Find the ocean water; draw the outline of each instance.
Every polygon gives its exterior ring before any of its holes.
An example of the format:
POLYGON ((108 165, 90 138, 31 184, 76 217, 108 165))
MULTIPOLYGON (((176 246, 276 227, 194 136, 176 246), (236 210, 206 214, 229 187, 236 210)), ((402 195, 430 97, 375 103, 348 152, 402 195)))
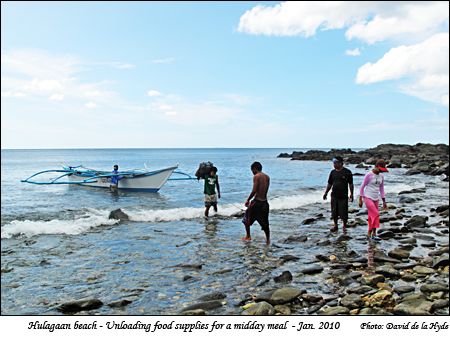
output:
MULTIPOLYGON (((1 306, 2 314, 58 315, 57 306, 65 301, 96 296, 106 304, 123 299, 132 300, 131 305, 117 309, 106 305, 88 314, 176 314, 184 306, 195 303, 195 297, 215 291, 228 293, 227 305, 215 312, 220 314, 237 313, 236 303, 250 292, 258 292, 260 280, 281 273, 273 268, 273 262, 281 256, 295 251, 301 260, 289 269, 294 271, 311 262, 317 253, 325 252, 314 243, 328 235, 329 205, 322 197, 332 162, 296 161, 277 158, 278 153, 303 149, 84 149, 62 150, 1 150, 1 193, 2 289, 1 306), (73 185, 31 185, 19 181, 39 171, 60 168, 63 164, 110 170, 115 163, 122 170, 137 168, 157 169, 179 164, 179 170, 193 175, 201 161, 211 161, 217 166, 222 196, 217 214, 207 219, 203 219, 203 181, 168 181, 158 193, 128 192, 111 193, 107 190, 73 185), (253 161, 260 161, 271 180, 269 195, 273 247, 264 247, 264 235, 256 223, 252 228, 253 241, 249 244, 239 241, 244 232, 240 217, 232 217, 243 210, 243 203, 251 191, 253 177, 249 167, 253 161), (293 248, 282 244, 284 238, 300 233, 308 235, 308 244, 293 248), (108 219, 109 212, 120 207, 130 217, 130 221, 121 223, 108 219), (300 226, 303 219, 322 213, 325 220, 310 226, 300 226), (181 264, 202 264, 202 269, 182 269, 181 264)), ((424 205, 448 203, 448 183, 441 182, 437 177, 415 176, 405 178, 403 169, 397 169, 386 175, 386 190, 389 202, 395 202, 399 191, 425 187, 428 193, 424 205)), ((317 278, 297 280, 303 286, 326 292, 334 289, 317 288, 317 278)), ((355 195, 362 180, 362 176, 355 176, 355 195)), ((365 173, 364 169, 350 167, 353 172, 365 173)))

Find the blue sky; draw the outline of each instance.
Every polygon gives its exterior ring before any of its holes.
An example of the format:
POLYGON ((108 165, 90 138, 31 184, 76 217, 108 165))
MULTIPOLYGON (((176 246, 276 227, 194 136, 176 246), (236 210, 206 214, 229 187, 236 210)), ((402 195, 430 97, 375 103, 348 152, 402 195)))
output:
POLYGON ((342 2, 336 3, 250 2, 11 2, 2 2, 1 20, 2 148, 253 147, 368 147, 383 143, 449 143, 448 122, 448 2, 342 2))

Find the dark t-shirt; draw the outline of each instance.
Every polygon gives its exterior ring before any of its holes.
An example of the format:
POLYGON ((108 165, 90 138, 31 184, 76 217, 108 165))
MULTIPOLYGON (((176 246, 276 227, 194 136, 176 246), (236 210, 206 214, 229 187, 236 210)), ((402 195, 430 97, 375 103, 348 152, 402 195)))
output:
POLYGON ((332 191, 331 196, 337 198, 348 198, 348 186, 353 183, 353 176, 350 170, 346 168, 342 168, 339 172, 335 169, 331 171, 328 180, 328 184, 332 185, 332 191))

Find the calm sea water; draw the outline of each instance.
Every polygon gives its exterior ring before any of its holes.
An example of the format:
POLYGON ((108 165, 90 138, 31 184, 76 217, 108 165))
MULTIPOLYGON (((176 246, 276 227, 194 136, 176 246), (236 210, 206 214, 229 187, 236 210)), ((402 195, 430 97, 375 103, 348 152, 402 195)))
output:
MULTIPOLYGON (((273 260, 290 252, 280 242, 288 236, 299 233, 301 221, 318 213, 329 214, 328 203, 321 199, 332 164, 328 162, 298 161, 276 158, 279 153, 300 149, 76 149, 70 150, 2 150, 1 164, 2 314, 59 314, 55 309, 61 302, 88 297, 96 297, 107 303, 122 299, 132 299, 132 304, 120 310, 105 306, 91 313, 110 314, 174 314, 199 296, 214 291, 222 291, 228 294, 228 304, 217 313, 237 313, 233 304, 251 291, 257 291, 261 278, 271 277, 273 260), (222 195, 217 216, 207 220, 203 219, 203 181, 168 181, 158 193, 119 192, 116 196, 107 190, 71 185, 34 185, 19 182, 37 171, 60 168, 62 164, 108 170, 117 163, 121 170, 146 167, 156 169, 178 164, 181 171, 193 174, 201 161, 212 161, 218 168, 222 195), (243 202, 251 191, 252 177, 250 166, 253 161, 261 161, 264 171, 271 176, 270 198, 273 242, 279 243, 269 248, 263 248, 264 235, 256 224, 252 229, 254 240, 250 245, 239 241, 244 232, 241 220, 231 216, 243 209, 243 202), (108 219, 110 211, 120 208, 130 216, 130 221, 122 223, 108 219), (202 270, 187 270, 175 266, 195 263, 203 264, 202 270)), ((386 191, 393 202, 399 191, 422 187, 427 187, 430 202, 448 201, 448 184, 442 183, 435 177, 415 176, 405 179, 401 168, 386 175, 386 191)), ((320 225, 305 227, 310 241, 296 252, 301 261, 290 268, 293 272, 312 260, 315 254, 324 252, 314 242, 327 235, 329 220, 320 225)), ((303 286, 316 287, 320 280, 307 278, 300 281, 303 286)), ((362 176, 355 176, 355 187, 360 184, 362 176)), ((365 172, 349 166, 355 172, 365 172)), ((319 289, 324 293, 333 289, 319 289)))

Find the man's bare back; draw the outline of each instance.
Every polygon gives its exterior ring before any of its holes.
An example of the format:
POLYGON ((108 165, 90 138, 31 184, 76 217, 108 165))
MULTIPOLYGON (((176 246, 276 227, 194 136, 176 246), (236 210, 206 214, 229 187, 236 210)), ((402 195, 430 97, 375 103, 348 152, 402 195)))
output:
POLYGON ((266 201, 267 199, 267 193, 269 188, 270 182, 270 177, 264 173, 263 172, 259 172, 253 176, 253 185, 254 183, 253 189, 255 193, 254 199, 261 201, 266 201))

